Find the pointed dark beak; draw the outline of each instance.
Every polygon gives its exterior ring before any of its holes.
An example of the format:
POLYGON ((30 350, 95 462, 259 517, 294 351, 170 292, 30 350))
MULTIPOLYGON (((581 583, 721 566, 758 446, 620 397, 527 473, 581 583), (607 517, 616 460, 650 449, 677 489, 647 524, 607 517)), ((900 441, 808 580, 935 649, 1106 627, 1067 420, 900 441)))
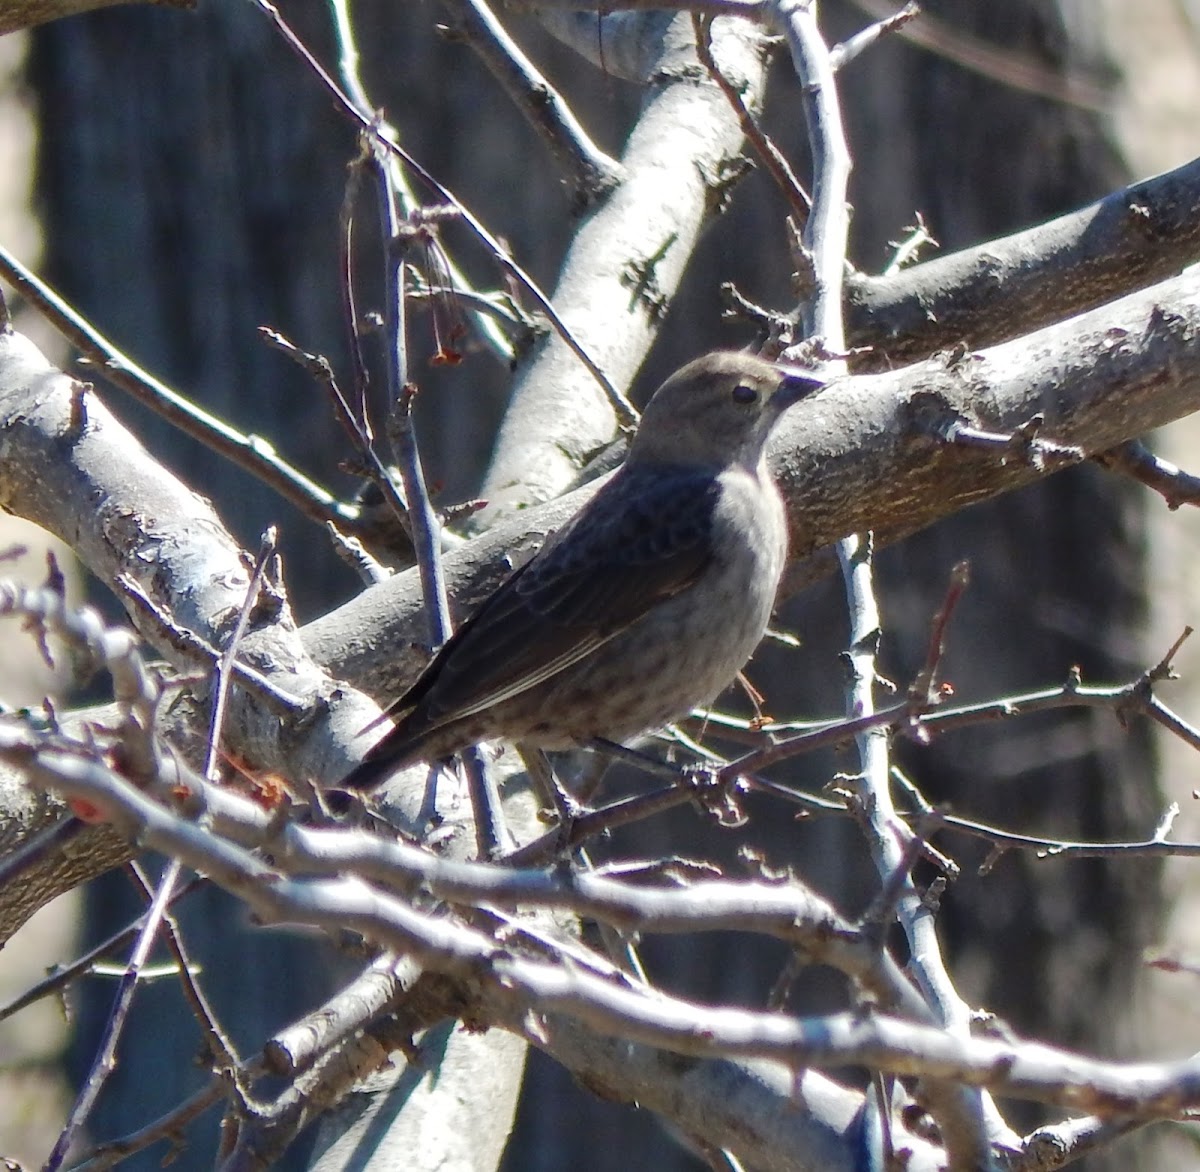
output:
POLYGON ((795 368, 781 368, 783 379, 780 385, 771 398, 772 404, 780 412, 827 386, 831 380, 812 371, 795 368))

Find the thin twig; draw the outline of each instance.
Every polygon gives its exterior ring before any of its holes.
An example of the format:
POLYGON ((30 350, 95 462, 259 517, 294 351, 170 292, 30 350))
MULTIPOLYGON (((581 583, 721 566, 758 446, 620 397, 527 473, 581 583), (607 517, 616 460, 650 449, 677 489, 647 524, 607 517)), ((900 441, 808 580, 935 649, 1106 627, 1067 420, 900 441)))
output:
POLYGON ((331 524, 327 528, 335 552, 340 559, 354 570, 366 585, 374 585, 387 579, 390 575, 389 569, 374 558, 358 538, 344 535, 331 524))
POLYGON ((1044 416, 1035 415, 1009 433, 997 433, 978 428, 958 419, 947 420, 939 429, 946 442, 996 452, 1004 462, 1015 457, 1039 471, 1053 471, 1081 462, 1086 455, 1083 449, 1075 445, 1065 445, 1043 438, 1038 434, 1044 422, 1044 416))
POLYGON ((721 90, 735 113, 744 134, 763 162, 792 211, 795 222, 800 226, 806 222, 811 206, 811 200, 792 170, 786 158, 772 140, 763 130, 747 109, 741 95, 721 70, 712 54, 711 39, 711 19, 706 19, 693 12, 692 19, 698 59, 721 90))
POLYGON ((340 501, 331 493, 278 456, 271 442, 255 434, 244 434, 166 386, 137 365, 8 252, 0 246, 0 273, 27 297, 57 331, 93 362, 98 374, 182 431, 256 477, 296 508, 304 516, 322 525, 331 521, 352 532, 357 531, 362 511, 355 505, 340 501))
MULTIPOLYGON (((956 814, 942 813, 941 818, 943 827, 981 839, 1004 851, 1015 849, 1034 853, 1038 858, 1081 857, 1200 857, 1200 841, 1168 840, 1157 831, 1148 839, 1110 842, 1084 841, 1034 836, 1011 831, 956 814)), ((994 863, 994 859, 987 864, 989 871, 994 863)))
POLYGON ((917 212, 915 216, 915 223, 904 230, 907 234, 901 241, 889 241, 889 246, 894 248, 895 252, 883 271, 883 277, 892 277, 907 266, 918 262, 920 250, 927 246, 935 248, 940 247, 939 242, 933 237, 921 213, 917 212))
POLYGON ((327 392, 333 405, 335 414, 366 467, 366 473, 379 489, 411 541, 411 521, 407 499, 402 486, 397 484, 393 471, 377 453, 368 415, 352 410, 335 376, 331 365, 324 356, 302 350, 278 331, 267 327, 259 327, 259 335, 268 345, 284 354, 305 369, 327 392))
POLYGON ((941 663, 946 647, 946 633, 952 616, 968 585, 970 576, 970 564, 964 560, 954 565, 943 602, 932 622, 925 663, 915 678, 909 690, 909 700, 916 706, 932 707, 942 698, 935 692, 941 663))
MULTIPOLYGON (((859 716, 834 718, 828 721, 805 727, 804 731, 771 745, 752 751, 733 761, 721 771, 724 777, 729 777, 759 771, 779 761, 821 748, 839 746, 872 729, 894 727, 911 713, 909 705, 905 702, 859 716)), ((764 732, 789 732, 788 724, 767 725, 764 732)))
POLYGON ((267 566, 275 556, 277 548, 277 529, 271 525, 263 534, 247 588, 246 596, 227 646, 213 670, 216 688, 211 714, 207 748, 203 773, 208 780, 215 781, 219 777, 218 765, 219 747, 238 650, 247 628, 251 612, 256 604, 262 587, 267 566))
MULTIPOLYGON (((58 966, 45 978, 0 1008, 0 1022, 39 1000, 62 990, 73 981, 93 970, 97 962, 115 953, 135 939, 144 925, 146 916, 144 912, 142 917, 111 935, 90 949, 68 965, 58 966)), ((195 877, 187 884, 177 890, 170 901, 170 907, 208 881, 200 877, 195 877)))
POLYGON ((1105 468, 1128 476, 1159 493, 1165 500, 1169 509, 1174 510, 1185 504, 1200 505, 1200 478, 1183 470, 1152 452, 1141 440, 1131 440, 1094 457, 1095 461, 1105 468))
POLYGON ((514 41, 484 0, 453 0, 449 6, 454 15, 454 32, 468 43, 546 144, 554 157, 570 175, 578 208, 582 210, 615 188, 622 178, 622 169, 619 163, 599 149, 576 118, 568 103, 514 41))
POLYGON ((116 1065, 116 1049, 127 1019, 140 976, 156 938, 158 928, 167 905, 173 896, 183 865, 176 857, 168 862, 147 912, 136 943, 122 978, 99 1045, 84 1083, 70 1114, 43 1168, 43 1172, 56 1172, 62 1165, 79 1131, 89 1117, 103 1087, 116 1065))
POLYGON ((636 424, 638 414, 622 393, 615 387, 566 326, 546 295, 503 245, 453 192, 439 181, 396 141, 385 134, 370 117, 359 110, 286 23, 270 0, 254 0, 256 6, 266 14, 289 46, 311 70, 339 106, 361 130, 398 158, 435 193, 437 199, 457 208, 463 220, 488 249, 496 261, 530 294, 562 340, 590 372, 609 400, 621 426, 630 427, 636 424))
POLYGON ((98 1145, 82 1161, 71 1168, 70 1172, 102 1172, 119 1164, 129 1157, 164 1139, 177 1143, 186 1126, 224 1098, 227 1092, 227 1082, 215 1075, 206 1085, 159 1118, 123 1138, 98 1145))
MULTIPOLYGON (((209 1048, 211 1056, 219 1068, 231 1072, 237 1067, 240 1061, 231 1041, 217 1023, 215 1014, 196 978, 193 965, 183 940, 178 923, 169 910, 164 910, 162 924, 164 941, 174 957, 182 989, 209 1048)), ((154 887, 137 861, 131 861, 128 868, 144 897, 150 899, 154 887)), ((189 883, 186 887, 178 889, 168 902, 168 908, 184 891, 192 889, 196 883, 189 883)))
POLYGON ((122 717, 120 724, 114 731, 121 741, 122 767, 136 777, 151 776, 157 769, 157 751, 153 733, 156 708, 163 691, 157 674, 146 667, 139 650, 136 636, 126 628, 106 626, 97 612, 89 607, 70 607, 59 587, 30 588, 13 582, 0 581, 0 615, 21 614, 38 631, 48 629, 80 652, 79 661, 108 671, 113 682, 113 693, 122 717))
MULTIPOLYGON (((606 806, 577 815, 571 823, 565 845, 574 848, 596 837, 651 816, 687 803, 692 798, 686 787, 676 782, 651 792, 616 801, 606 806)), ((563 835, 556 829, 501 857, 500 861, 513 866, 532 866, 547 862, 560 853, 564 846, 563 835)))
POLYGON ((903 7, 889 16, 880 19, 843 42, 832 47, 830 54, 831 63, 835 72, 839 72, 867 50, 872 47, 883 37, 897 32, 922 12, 920 6, 913 0, 909 0, 903 7))
MULTIPOLYGON (((408 983, 397 973, 394 958, 381 957, 325 1003, 301 1020, 287 1026, 268 1041, 260 1053, 242 1062, 232 1076, 234 1083, 243 1084, 262 1074, 292 1079, 364 1033, 384 1032, 387 1019, 379 1021, 408 983)), ((230 1078, 215 1075, 202 1089, 153 1122, 124 1138, 99 1145, 71 1172, 99 1172, 164 1139, 176 1142, 187 1124, 228 1095, 230 1078)), ((347 1063, 356 1075, 364 1072, 363 1064, 347 1063)))
MULTIPOLYGON (((361 79, 359 67, 360 58, 347 0, 329 0, 339 54, 339 71, 343 86, 351 101, 363 116, 378 122, 381 133, 393 140, 398 137, 395 130, 372 107, 361 79)), ((493 312, 484 313, 474 310, 472 320, 477 334, 485 343, 489 351, 509 368, 517 361, 518 350, 500 327, 493 312)), ((349 182, 342 212, 343 288, 352 300, 353 281, 348 272, 350 216, 347 201, 353 201, 349 182)), ((394 177, 404 214, 410 214, 420 203, 405 181, 403 174, 398 172, 394 177)), ((475 292, 452 260, 448 269, 455 294, 466 298, 475 292)), ((361 338, 355 329, 351 338, 351 348, 361 353, 361 338)), ((354 316, 353 312, 347 314, 347 322, 352 321, 354 316)), ((363 386, 356 376, 356 390, 363 386)))
MULTIPOLYGON (((358 152, 347 167, 346 183, 339 211, 339 290, 351 361, 352 383, 357 409, 353 414, 366 428, 370 426, 368 406, 370 381, 364 350, 362 325, 359 317, 356 287, 354 251, 355 225, 355 207, 365 167, 370 158, 370 147, 360 135, 358 152)), ((344 9, 344 0, 333 0, 335 10, 344 9)), ((353 50, 355 63, 357 51, 343 44, 343 55, 353 50)))

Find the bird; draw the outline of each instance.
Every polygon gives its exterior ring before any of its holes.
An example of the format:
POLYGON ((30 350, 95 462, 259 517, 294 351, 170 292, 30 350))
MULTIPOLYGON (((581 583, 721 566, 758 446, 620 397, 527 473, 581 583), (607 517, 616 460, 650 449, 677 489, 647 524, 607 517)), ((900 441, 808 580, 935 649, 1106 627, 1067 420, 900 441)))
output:
POLYGON ((673 373, 649 399, 622 465, 580 510, 489 595, 434 655, 418 678, 368 729, 390 717, 395 722, 339 784, 341 790, 370 790, 408 764, 440 761, 480 741, 499 740, 541 750, 569 749, 601 740, 623 742, 665 725, 714 700, 733 680, 756 648, 768 624, 788 551, 785 507, 766 463, 767 438, 785 409, 826 384, 814 372, 783 367, 746 352, 716 351, 697 358, 673 373))

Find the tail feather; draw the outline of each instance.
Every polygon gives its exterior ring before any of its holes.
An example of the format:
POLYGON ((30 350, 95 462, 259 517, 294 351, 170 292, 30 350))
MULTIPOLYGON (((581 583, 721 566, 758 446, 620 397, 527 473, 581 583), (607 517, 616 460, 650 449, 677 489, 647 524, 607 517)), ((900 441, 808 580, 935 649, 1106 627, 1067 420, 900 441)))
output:
POLYGON ((370 790, 378 787, 400 768, 403 763, 393 753, 375 753, 373 749, 364 757, 362 761, 338 782, 336 788, 358 791, 370 790))
POLYGON ((335 787, 342 790, 364 791, 376 788, 397 772, 420 761, 430 759, 427 742, 429 730, 412 730, 404 718, 368 749, 362 759, 335 787))

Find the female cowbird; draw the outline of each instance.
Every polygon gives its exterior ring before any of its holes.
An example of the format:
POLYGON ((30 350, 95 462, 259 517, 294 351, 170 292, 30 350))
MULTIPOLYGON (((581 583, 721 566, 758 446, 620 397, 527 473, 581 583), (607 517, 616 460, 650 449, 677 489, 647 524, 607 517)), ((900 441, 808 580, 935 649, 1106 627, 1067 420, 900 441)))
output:
POLYGON ((787 532, 783 503, 768 471, 764 449, 773 426, 786 408, 823 384, 814 374, 787 370, 746 353, 715 352, 689 363, 670 377, 648 403, 623 465, 583 508, 485 600, 432 659, 416 682, 385 711, 396 722, 340 784, 343 788, 368 789, 408 763, 441 759, 480 740, 502 740, 550 750, 586 744, 599 737, 620 742, 673 721, 714 699, 733 679, 763 637, 786 558, 787 532))

